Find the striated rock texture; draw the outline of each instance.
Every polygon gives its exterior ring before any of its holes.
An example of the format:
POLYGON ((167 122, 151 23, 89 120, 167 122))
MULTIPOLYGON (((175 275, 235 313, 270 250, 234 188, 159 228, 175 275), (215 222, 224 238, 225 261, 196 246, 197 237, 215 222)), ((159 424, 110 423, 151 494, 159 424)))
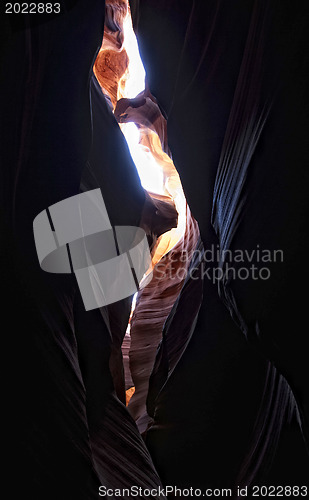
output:
POLYGON ((103 49, 99 53, 94 66, 94 72, 97 78, 105 92, 110 97, 112 105, 115 106, 117 102, 118 88, 119 81, 125 72, 128 65, 128 57, 125 50, 119 52, 103 49))
POLYGON ((131 338, 130 353, 130 370, 135 389, 135 392, 131 399, 128 407, 131 414, 136 421, 140 431, 144 433, 149 423, 146 412, 146 401, 150 376, 153 366, 157 349, 162 337, 162 331, 164 323, 169 314, 182 286, 199 237, 199 230, 196 222, 192 217, 189 209, 187 206, 187 220, 185 234, 172 250, 165 255, 154 268, 152 281, 138 294, 136 305, 131 322, 130 334, 131 338))
MULTIPOLYGON (((308 43, 308 4, 302 0, 296 7, 292 2, 260 1, 196 1, 130 0, 142 57, 146 69, 149 88, 166 115, 169 145, 191 210, 199 225, 204 249, 219 248, 221 256, 214 256, 207 264, 211 274, 195 281, 189 276, 164 326, 163 338, 150 382, 148 410, 154 421, 147 434, 146 441, 162 479, 165 484, 216 486, 240 484, 276 484, 307 483, 308 458, 304 438, 308 439, 308 366, 305 346, 306 300, 301 284, 307 279, 306 258, 308 251, 308 183, 306 133, 308 126, 308 74, 306 50, 308 43), (214 269, 226 271, 228 262, 222 256, 224 250, 251 252, 257 245, 268 250, 283 249, 284 262, 269 262, 270 279, 240 278, 238 272, 244 264, 240 261, 233 262, 237 277, 226 276, 220 281, 212 279, 214 269)), ((252 262, 260 271, 266 264, 255 256, 252 262)))
POLYGON ((128 55, 123 47, 124 37, 124 32, 123 25, 128 12, 128 4, 127 0, 106 0, 104 34, 103 41, 99 52, 96 58, 94 66, 94 73, 100 84, 104 92, 111 100, 113 107, 116 105, 118 99, 119 85, 121 88, 121 80, 125 73, 128 65, 128 55))

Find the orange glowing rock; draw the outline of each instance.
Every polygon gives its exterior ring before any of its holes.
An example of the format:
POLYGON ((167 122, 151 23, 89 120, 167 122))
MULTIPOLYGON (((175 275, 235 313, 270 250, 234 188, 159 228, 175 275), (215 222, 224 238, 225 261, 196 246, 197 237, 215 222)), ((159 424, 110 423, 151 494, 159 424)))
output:
MULTIPOLYGON (((145 73, 140 59, 129 8, 127 1, 111 0, 106 3, 106 17, 103 43, 94 66, 94 72, 105 94, 109 96, 113 106, 115 116, 126 138, 132 157, 140 176, 142 185, 146 190, 146 198, 140 224, 145 230, 152 243, 151 251, 152 263, 146 275, 153 271, 153 279, 138 294, 133 304, 130 323, 125 340, 125 369, 128 370, 128 350, 129 352, 129 364, 134 386, 127 385, 126 400, 129 410, 137 422, 141 432, 145 431, 149 422, 149 418, 146 412, 146 401, 149 377, 152 369, 158 343, 161 338, 163 325, 182 287, 192 254, 196 246, 199 236, 198 226, 188 207, 178 173, 171 158, 167 138, 167 123, 156 101, 145 84, 145 73), (182 254, 187 256, 186 263, 181 260, 182 254)), ((126 379, 132 379, 129 374, 126 379)))
POLYGON ((132 387, 127 390, 126 391, 126 405, 127 407, 129 403, 131 398, 133 395, 135 391, 135 387, 132 387))

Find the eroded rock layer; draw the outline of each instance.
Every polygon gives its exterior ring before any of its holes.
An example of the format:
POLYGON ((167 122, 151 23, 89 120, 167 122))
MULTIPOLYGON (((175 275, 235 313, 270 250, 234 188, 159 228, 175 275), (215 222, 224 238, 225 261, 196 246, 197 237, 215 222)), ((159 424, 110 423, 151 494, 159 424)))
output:
MULTIPOLYGON (((301 325, 306 322, 305 295, 301 292, 304 275, 296 269, 305 262, 308 249, 307 221, 308 217, 308 155, 305 132, 308 128, 307 87, 308 69, 305 48, 308 44, 308 4, 303 1, 296 6, 270 1, 204 2, 132 0, 131 5, 150 90, 166 113, 169 145, 191 210, 199 225, 204 248, 221 250, 205 263, 210 272, 203 274, 203 299, 198 313, 192 299, 199 282, 188 278, 164 327, 163 337, 150 383, 148 410, 155 420, 147 435, 147 442, 164 483, 171 484, 231 485, 237 483, 239 476, 244 484, 279 484, 307 480, 308 459, 303 438, 308 436, 308 365, 305 359, 304 331, 301 325), (228 263, 221 251, 251 251, 259 247, 272 251, 280 248, 285 256, 284 262, 269 262, 270 277, 266 279, 244 278, 238 273, 244 265, 240 260, 231 262, 236 274, 224 274, 228 263), (223 280, 213 279, 215 269, 223 272, 223 280), (302 423, 298 421, 295 398, 302 423), (296 460, 291 464, 291 452, 296 460)), ((260 272, 265 263, 255 255, 251 262, 260 272)))
POLYGON ((184 282, 186 274, 199 238, 199 230, 196 222, 192 217, 189 209, 187 206, 187 222, 184 236, 159 262, 154 268, 152 281, 138 295, 137 301, 131 322, 130 370, 135 388, 135 392, 130 401, 129 406, 130 412, 136 421, 141 432, 145 431, 149 422, 146 415, 146 400, 148 393, 149 380, 153 367, 157 348, 162 338, 162 331, 164 323, 170 312, 184 282))

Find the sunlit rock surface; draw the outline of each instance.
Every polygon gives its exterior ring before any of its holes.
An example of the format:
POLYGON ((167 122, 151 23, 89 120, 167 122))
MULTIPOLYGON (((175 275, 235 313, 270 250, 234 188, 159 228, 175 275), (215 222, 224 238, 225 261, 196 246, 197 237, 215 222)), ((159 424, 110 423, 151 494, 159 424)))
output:
POLYGON ((131 321, 130 334, 131 338, 130 355, 130 371, 135 388, 135 392, 130 400, 129 407, 130 412, 136 421, 141 432, 146 430, 149 419, 146 415, 146 400, 148 392, 149 379, 151 374, 157 349, 162 337, 162 331, 164 323, 168 316, 184 282, 191 259, 199 237, 199 231, 196 221, 192 218, 189 208, 187 208, 187 222, 184 236, 160 261, 154 268, 152 281, 138 294, 137 303, 131 321))

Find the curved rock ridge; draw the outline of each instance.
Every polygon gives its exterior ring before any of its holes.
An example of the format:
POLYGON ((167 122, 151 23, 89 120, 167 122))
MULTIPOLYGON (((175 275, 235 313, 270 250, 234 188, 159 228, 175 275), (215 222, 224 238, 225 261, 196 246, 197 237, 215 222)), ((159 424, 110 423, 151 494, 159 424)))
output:
POLYGON ((119 123, 125 123, 132 122, 136 124, 141 128, 149 129, 156 133, 160 139, 162 151, 171 157, 171 153, 168 146, 167 133, 167 122, 162 113, 155 98, 150 92, 146 81, 146 89, 135 98, 130 99, 126 98, 122 98, 118 100, 115 110, 115 117, 119 123))
POLYGON ((138 293, 135 309, 131 321, 130 335, 131 341, 129 356, 130 362, 130 370, 135 390, 128 407, 131 414, 137 422, 140 432, 144 432, 148 426, 150 420, 146 412, 146 400, 148 393, 149 378, 152 371, 158 345, 162 339, 162 332, 163 326, 183 285, 199 236, 198 225, 192 217, 187 205, 187 221, 185 233, 179 242, 167 253, 161 259, 154 267, 152 281, 142 290, 138 293))
POLYGON ((127 0, 105 0, 105 20, 103 42, 101 49, 108 50, 117 50, 121 51, 123 47, 124 38, 124 34, 123 25, 128 12, 128 4, 127 0))

